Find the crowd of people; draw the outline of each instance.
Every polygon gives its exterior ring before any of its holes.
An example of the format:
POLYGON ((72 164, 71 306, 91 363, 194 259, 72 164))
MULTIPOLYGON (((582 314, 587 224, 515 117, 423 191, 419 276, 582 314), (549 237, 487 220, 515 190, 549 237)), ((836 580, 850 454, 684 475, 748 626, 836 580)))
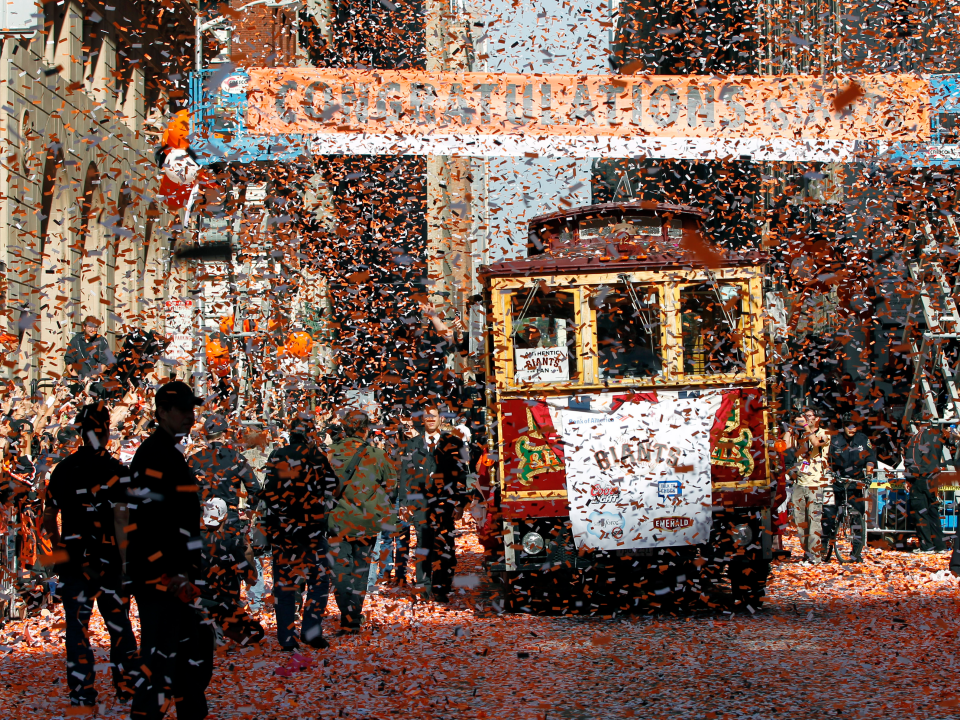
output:
MULTIPOLYGON (((857 414, 849 413, 841 418, 835 431, 831 432, 824 428, 819 410, 810 407, 797 414, 784 433, 787 478, 790 485, 789 504, 804 557, 802 563, 812 565, 829 562, 837 533, 838 509, 848 503, 859 513, 851 539, 853 560, 859 562, 866 543, 867 513, 866 493, 878 467, 877 453, 857 414)), ((905 510, 899 524, 915 531, 919 544, 913 553, 936 554, 950 552, 944 539, 938 498, 932 485, 938 472, 937 448, 919 437, 907 445, 903 467, 891 474, 902 476, 907 494, 905 510)), ((897 523, 896 508, 889 520, 897 523)))
POLYGON ((98 703, 88 627, 95 604, 104 618, 111 640, 110 666, 117 699, 131 703, 132 717, 158 718, 176 704, 178 718, 200 718, 206 715, 205 689, 210 680, 216 643, 247 645, 264 640, 263 608, 273 606, 280 649, 295 653, 302 644, 326 649, 332 636, 324 627, 331 590, 340 613, 338 634, 356 634, 365 626, 364 604, 367 594, 395 585, 419 600, 448 603, 453 592, 455 523, 469 505, 481 517, 476 477, 482 451, 462 407, 438 404, 436 392, 408 395, 384 412, 378 402, 349 406, 303 402, 282 425, 245 423, 216 392, 201 398, 181 380, 161 379, 151 366, 115 400, 103 380, 109 350, 91 321, 71 344, 66 378, 46 398, 12 390, 0 406, 3 467, 0 491, 4 517, 18 524, 3 537, 17 545, 18 568, 4 579, 23 600, 20 612, 38 611, 44 603, 63 602, 68 686, 71 703, 84 707, 98 703), (139 647, 131 623, 131 598, 135 599, 140 628, 139 647))

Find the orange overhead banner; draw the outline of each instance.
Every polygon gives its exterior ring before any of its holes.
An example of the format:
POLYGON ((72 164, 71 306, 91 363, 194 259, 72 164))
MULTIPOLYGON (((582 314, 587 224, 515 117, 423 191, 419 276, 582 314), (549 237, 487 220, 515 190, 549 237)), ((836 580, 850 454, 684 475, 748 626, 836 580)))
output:
POLYGON ((332 135, 384 135, 434 137, 454 135, 548 137, 676 138, 730 141, 749 139, 765 141, 926 142, 930 135, 928 83, 919 76, 890 74, 828 79, 803 76, 673 76, 539 75, 281 68, 249 70, 247 131, 252 135, 305 134, 332 135))

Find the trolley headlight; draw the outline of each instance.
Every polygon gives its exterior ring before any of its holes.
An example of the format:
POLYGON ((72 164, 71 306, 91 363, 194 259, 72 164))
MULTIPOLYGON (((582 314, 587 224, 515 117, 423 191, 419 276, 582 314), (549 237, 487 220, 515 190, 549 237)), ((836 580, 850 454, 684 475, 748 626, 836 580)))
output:
POLYGON ((522 537, 522 547, 525 553, 529 555, 535 555, 541 553, 545 546, 543 537, 538 532, 529 532, 522 537))
POLYGON ((734 527, 734 531, 733 536, 735 543, 743 547, 749 546, 753 540, 754 534, 752 529, 749 524, 741 524, 734 527))

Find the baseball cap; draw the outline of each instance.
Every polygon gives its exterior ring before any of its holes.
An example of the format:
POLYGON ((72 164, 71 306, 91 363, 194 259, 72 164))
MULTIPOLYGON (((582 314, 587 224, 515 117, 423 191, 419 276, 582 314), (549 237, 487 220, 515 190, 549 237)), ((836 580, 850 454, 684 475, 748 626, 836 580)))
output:
POLYGON ((164 408, 175 407, 182 409, 198 406, 202 406, 204 402, 201 398, 195 396, 187 384, 182 381, 177 380, 168 382, 161 386, 157 391, 155 397, 155 406, 164 408))
POLYGON ((218 414, 212 414, 206 418, 203 425, 205 432, 211 435, 221 434, 227 431, 229 428, 226 418, 222 415, 218 414))
POLYGON ((220 498, 210 498, 205 501, 203 508, 203 513, 202 522, 205 527, 216 527, 222 524, 227 514, 227 506, 225 501, 220 498))

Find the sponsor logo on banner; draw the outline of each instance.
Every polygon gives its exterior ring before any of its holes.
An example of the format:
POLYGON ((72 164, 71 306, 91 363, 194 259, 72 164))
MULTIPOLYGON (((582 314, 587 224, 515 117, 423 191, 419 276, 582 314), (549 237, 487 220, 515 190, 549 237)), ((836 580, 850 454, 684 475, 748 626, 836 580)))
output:
POLYGON ((617 486, 607 486, 596 484, 591 487, 590 493, 591 497, 594 501, 602 503, 607 502, 617 502, 620 498, 620 488, 617 486))
POLYGON ((692 518, 681 516, 671 516, 669 517, 655 518, 653 522, 653 527, 660 530, 677 531, 686 529, 692 527, 694 521, 692 518))
POLYGON ((603 512, 595 511, 589 515, 587 532, 597 538, 601 538, 605 535, 611 536, 615 538, 622 537, 625 522, 622 515, 608 512, 603 512))
POLYGON ((658 482, 658 497, 664 500, 675 497, 679 497, 682 493, 682 487, 680 481, 672 480, 662 480, 658 482))

